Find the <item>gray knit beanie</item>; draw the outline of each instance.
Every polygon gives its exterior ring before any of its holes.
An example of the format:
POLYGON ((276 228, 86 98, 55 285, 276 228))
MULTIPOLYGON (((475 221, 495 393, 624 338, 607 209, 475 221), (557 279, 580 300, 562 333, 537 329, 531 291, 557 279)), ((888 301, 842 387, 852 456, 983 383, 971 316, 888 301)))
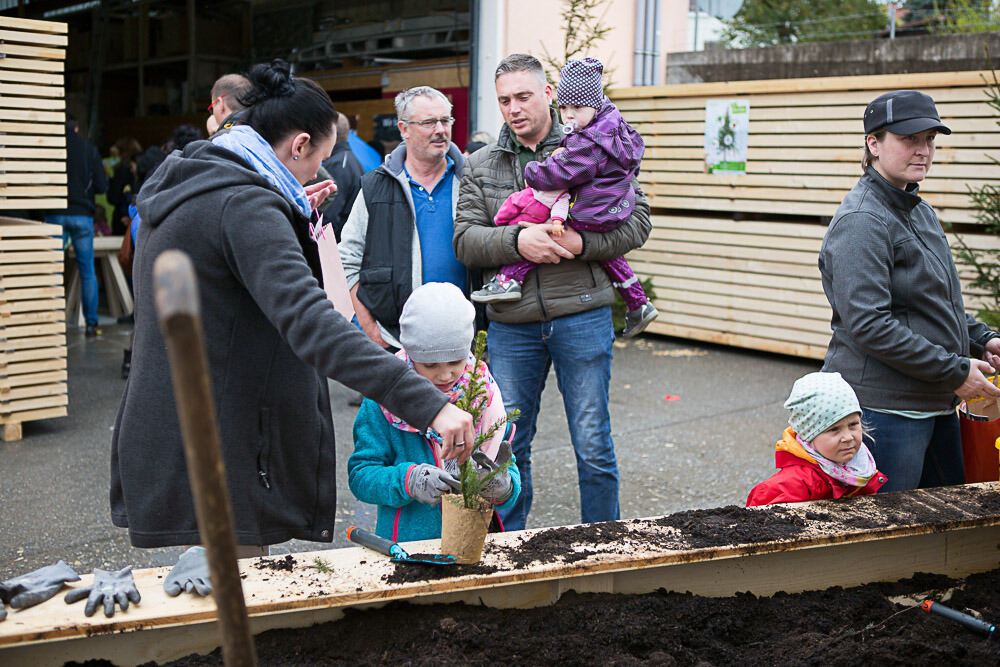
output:
POLYGON ((466 358, 470 351, 474 336, 475 308, 458 287, 450 283, 427 283, 414 290, 404 304, 400 318, 400 342, 411 360, 422 363, 451 362, 466 358))
POLYGON ((601 81, 603 70, 603 65, 599 60, 592 58, 587 58, 583 60, 569 60, 561 71, 557 95, 558 105, 570 105, 590 107, 600 110, 604 96, 601 81))
POLYGON ((838 372, 814 372, 806 375, 796 380, 784 407, 792 412, 788 421, 802 441, 810 441, 831 426, 848 415, 861 412, 861 408, 854 391, 838 372))

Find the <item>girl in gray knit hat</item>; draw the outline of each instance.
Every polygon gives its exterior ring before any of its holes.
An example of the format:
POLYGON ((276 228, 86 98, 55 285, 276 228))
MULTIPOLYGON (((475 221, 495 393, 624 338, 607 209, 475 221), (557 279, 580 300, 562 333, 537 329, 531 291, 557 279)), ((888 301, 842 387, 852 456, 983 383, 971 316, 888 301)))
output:
MULTIPOLYGON (((438 505, 444 492, 459 491, 458 468, 455 460, 442 460, 439 436, 432 430, 422 432, 371 399, 365 399, 354 422, 355 449, 348 461, 349 487, 359 500, 378 505, 375 534, 395 542, 441 538, 441 513, 438 505)), ((474 335, 475 309, 458 287, 449 283, 427 283, 415 289, 405 303, 399 321, 401 350, 396 354, 419 374, 427 378, 454 403, 465 394, 475 369, 486 382, 486 403, 481 421, 476 427, 478 434, 506 416, 502 396, 485 363, 480 361, 477 366, 471 351, 474 335)), ((512 461, 507 470, 494 477, 481 491, 483 498, 503 510, 513 505, 520 493, 520 477, 510 449, 513 427, 510 423, 508 433, 501 429, 479 448, 489 461, 474 453, 475 461, 484 463, 483 475, 497 462, 512 461)), ((475 443, 454 443, 471 448, 475 443)))
MULTIPOLYGON (((564 223, 578 231, 604 232, 616 229, 632 215, 636 194, 633 181, 637 176, 644 151, 644 142, 636 130, 623 119, 617 108, 603 93, 601 81, 603 66, 598 59, 586 58, 582 60, 570 60, 562 69, 557 93, 564 135, 559 147, 543 162, 529 162, 523 171, 527 188, 511 195, 500 208, 494 220, 496 225, 536 224, 551 222, 553 236, 561 236, 564 223)), ((630 338, 645 329, 658 315, 624 256, 599 262, 626 303, 627 315, 623 337, 630 338)), ((492 280, 471 295, 473 301, 487 303, 519 300, 525 276, 538 265, 526 259, 515 264, 503 266, 492 280)))
POLYGON ((775 460, 778 471, 752 489, 747 500, 747 506, 837 498, 873 494, 886 482, 886 477, 877 470, 873 457, 864 443, 860 404, 852 388, 838 373, 815 372, 796 380, 784 407, 790 411, 789 426, 775 446, 775 460))

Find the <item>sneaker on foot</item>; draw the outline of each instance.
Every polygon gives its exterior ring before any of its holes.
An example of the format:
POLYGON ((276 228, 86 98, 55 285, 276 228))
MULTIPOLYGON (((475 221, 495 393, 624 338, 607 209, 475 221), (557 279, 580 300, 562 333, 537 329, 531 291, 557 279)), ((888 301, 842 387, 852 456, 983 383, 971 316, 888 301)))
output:
POLYGON ((497 277, 495 277, 480 289, 471 293, 471 301, 479 303, 484 303, 514 301, 520 300, 522 295, 521 285, 513 280, 502 281, 497 277))
POLYGON ((626 313, 625 323, 625 327, 622 332, 622 338, 631 338, 646 329, 649 324, 658 317, 658 310, 648 301, 637 309, 626 313))
POLYGON ((86 324, 85 336, 88 338, 94 338, 102 334, 101 328, 100 330, 97 325, 86 324))

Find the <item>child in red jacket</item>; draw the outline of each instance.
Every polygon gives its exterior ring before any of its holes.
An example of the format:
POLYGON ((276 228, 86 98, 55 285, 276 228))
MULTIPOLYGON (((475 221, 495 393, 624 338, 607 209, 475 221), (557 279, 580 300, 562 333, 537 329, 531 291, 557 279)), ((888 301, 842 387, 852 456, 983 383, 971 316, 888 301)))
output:
POLYGON ((860 405, 854 391, 839 373, 815 372, 796 380, 784 407, 790 411, 789 426, 775 446, 775 461, 778 471, 752 489, 747 500, 747 506, 826 499, 873 494, 886 482, 886 477, 877 470, 871 453, 864 444, 860 405))

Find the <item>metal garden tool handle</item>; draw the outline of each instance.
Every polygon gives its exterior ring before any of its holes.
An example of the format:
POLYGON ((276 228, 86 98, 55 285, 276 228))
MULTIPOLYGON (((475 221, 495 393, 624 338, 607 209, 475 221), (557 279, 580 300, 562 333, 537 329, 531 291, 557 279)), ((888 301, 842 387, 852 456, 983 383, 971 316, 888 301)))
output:
POLYGON ((367 548, 391 557, 403 559, 407 558, 406 552, 396 543, 365 530, 351 525, 347 530, 347 536, 349 540, 367 548))
POLYGON ((196 277, 190 258, 180 250, 167 250, 156 259, 153 272, 155 301, 159 324, 165 338, 187 465, 201 539, 205 545, 218 615, 223 656, 226 666, 253 667, 257 664, 237 563, 232 513, 228 492, 203 337, 196 277))
POLYGON ((929 600, 924 600, 920 607, 925 611, 942 616, 958 623, 974 631, 990 636, 995 630, 995 626, 988 622, 977 619, 970 615, 958 611, 939 603, 929 600))

